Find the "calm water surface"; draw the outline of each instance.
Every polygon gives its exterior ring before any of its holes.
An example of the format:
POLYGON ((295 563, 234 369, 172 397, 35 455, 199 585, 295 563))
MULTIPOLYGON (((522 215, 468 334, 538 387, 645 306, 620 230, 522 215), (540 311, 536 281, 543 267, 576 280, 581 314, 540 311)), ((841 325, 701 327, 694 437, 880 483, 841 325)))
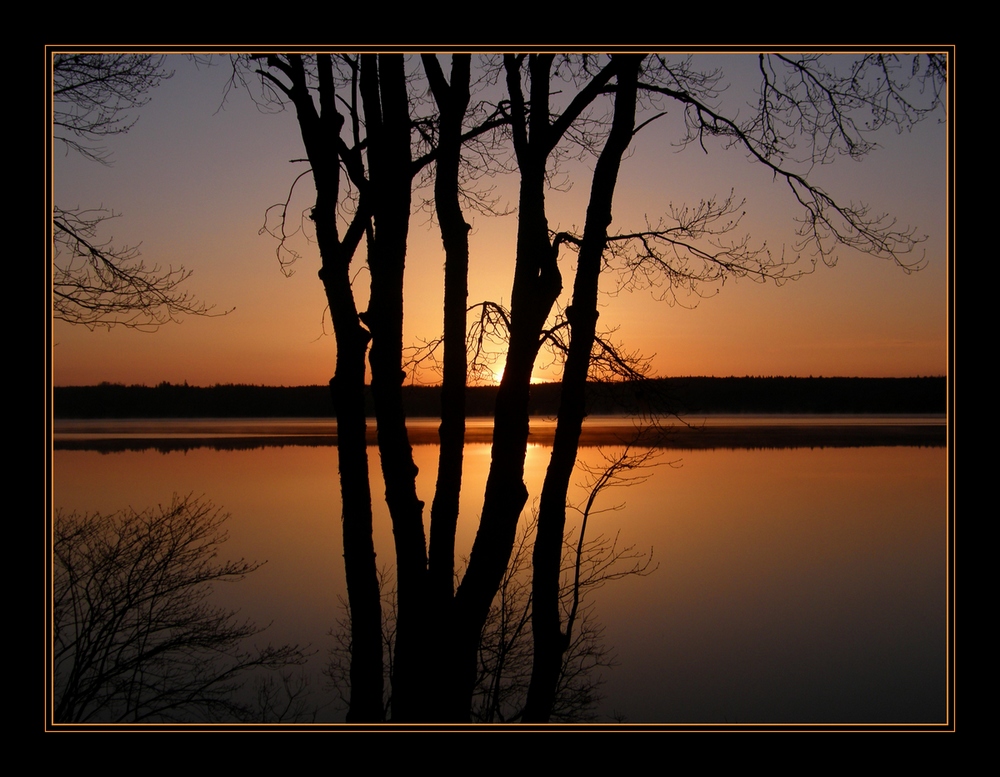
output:
MULTIPOLYGON (((654 555, 655 574, 612 582, 595 592, 596 614, 620 665, 603 672, 605 698, 598 712, 603 720, 621 717, 633 722, 941 722, 946 714, 946 613, 947 537, 946 450, 942 447, 873 447, 665 450, 646 482, 607 493, 598 507, 622 507, 593 517, 587 536, 605 535, 654 555)), ((284 444, 287 436, 321 434, 313 424, 272 422, 283 444, 232 450, 199 447, 162 453, 154 449, 106 453, 90 450, 54 451, 54 505, 67 510, 104 511, 169 503, 173 494, 200 493, 232 514, 225 554, 268 562, 243 582, 218 588, 216 599, 264 625, 270 641, 309 644, 318 651, 309 664, 315 703, 324 706, 319 719, 342 720, 321 675, 344 594, 336 447, 284 444)), ((97 436, 260 436, 261 422, 124 422, 128 428, 59 423, 56 438, 79 439, 97 436)), ((489 463, 489 445, 467 445, 458 555, 467 555, 472 545, 489 463)), ((430 504, 436 467, 437 446, 415 446, 420 497, 430 504)), ((538 495, 550 451, 545 444, 532 444, 528 452, 525 477, 534 499, 538 495)), ((392 533, 384 504, 375 504, 378 562, 392 566, 392 533)), ((369 452, 374 494, 382 494, 376 449, 369 452)), ((580 460, 598 466, 602 449, 582 448, 580 460)))

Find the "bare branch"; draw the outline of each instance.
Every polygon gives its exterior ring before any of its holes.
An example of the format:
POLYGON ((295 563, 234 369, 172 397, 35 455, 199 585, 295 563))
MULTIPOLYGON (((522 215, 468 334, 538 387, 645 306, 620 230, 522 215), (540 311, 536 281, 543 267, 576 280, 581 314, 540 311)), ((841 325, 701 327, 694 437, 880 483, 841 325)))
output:
POLYGON ((797 57, 760 55, 761 84, 758 111, 752 119, 740 122, 723 114, 711 105, 715 93, 695 90, 660 58, 661 70, 648 72, 649 80, 639 86, 650 94, 668 97, 684 105, 688 133, 681 144, 698 142, 706 153, 705 138, 720 137, 772 171, 774 177, 783 179, 805 212, 799 221, 800 249, 807 249, 830 266, 836 262, 835 247, 844 245, 894 262, 908 273, 921 268, 923 260, 910 261, 903 258, 926 239, 910 228, 900 228, 889 215, 874 213, 866 203, 841 202, 807 179, 813 166, 827 163, 841 153, 858 159, 876 147, 868 134, 890 125, 901 131, 941 109, 946 65, 942 56, 913 57, 909 76, 896 55, 870 55, 849 63, 845 75, 836 73, 836 60, 811 54, 797 57), (805 140, 805 155, 795 156, 795 150, 800 140, 805 140), (924 97, 918 106, 915 94, 924 97))
MULTIPOLYGON (((344 613, 329 634, 336 642, 329 652, 329 660, 323 673, 327 678, 329 688, 336 692, 338 705, 346 710, 350 708, 351 692, 351 662, 354 648, 351 641, 352 620, 349 602, 341 597, 340 603, 344 613)), ((393 666, 397 608, 397 593, 394 573, 389 567, 382 567, 377 570, 378 588, 380 595, 382 617, 381 621, 382 649, 385 659, 383 667, 384 677, 382 707, 382 720, 388 720, 391 708, 391 682, 393 666)))
MULTIPOLYGON (((304 234, 303 227, 311 208, 301 213, 299 226, 289 232, 288 212, 295 187, 302 178, 313 172, 311 168, 296 176, 289 188, 285 201, 270 206, 265 213, 263 226, 258 230, 258 235, 267 234, 277 241, 275 252, 282 273, 287 277, 291 277, 294 273, 292 266, 301 256, 298 252, 289 246, 290 239, 298 234, 304 234), (272 213, 277 213, 277 224, 272 223, 272 213)), ((310 237, 306 234, 306 240, 310 241, 310 237)))
POLYGON ((110 151, 99 143, 102 138, 128 132, 139 118, 131 113, 149 102, 148 92, 174 74, 163 68, 164 56, 133 54, 54 54, 52 62, 55 139, 89 159, 106 164, 110 164, 110 151))
MULTIPOLYGON (((53 306, 55 319, 91 328, 123 326, 149 332, 184 315, 222 315, 228 311, 212 314, 213 306, 206 305, 178 287, 192 273, 182 267, 145 266, 136 247, 114 247, 110 239, 102 243, 97 236, 98 225, 116 215, 104 209, 66 209, 53 207, 52 238, 54 243, 53 306)), ((150 102, 149 92, 174 74, 164 69, 164 56, 129 54, 54 54, 52 62, 53 90, 53 120, 56 140, 90 160, 110 165, 110 152, 98 142, 110 136, 127 133, 139 119, 132 112, 150 102)))
POLYGON ((192 274, 182 267, 164 269, 157 265, 148 266, 142 261, 137 247, 114 247, 110 238, 102 243, 96 234, 100 225, 117 215, 103 208, 67 210, 55 206, 53 222, 54 255, 53 260, 53 310, 56 319, 94 329, 122 326, 150 332, 182 315, 223 315, 231 311, 213 313, 214 306, 208 306, 178 287, 192 274))
POLYGON ((806 268, 796 268, 798 257, 787 261, 783 250, 775 256, 765 242, 757 246, 751 245, 749 235, 733 239, 723 237, 737 230, 745 213, 743 200, 737 201, 732 190, 725 199, 709 198, 694 206, 676 207, 670 203, 668 213, 654 225, 647 222, 645 230, 609 235, 605 258, 606 268, 618 274, 618 286, 614 293, 647 288, 661 290, 658 297, 672 304, 678 301, 678 290, 700 298, 714 293, 730 278, 746 278, 759 283, 770 280, 779 285, 811 272, 815 263, 806 268))
MULTIPOLYGON (((660 451, 654 448, 639 448, 637 452, 632 446, 642 441, 641 431, 632 443, 615 455, 602 451, 604 466, 596 467, 580 462, 578 466, 586 475, 581 485, 589 494, 583 507, 568 505, 583 516, 574 549, 570 540, 566 540, 573 552, 573 584, 565 587, 572 594, 563 598, 569 602, 566 618, 565 634, 571 639, 575 622, 579 613, 582 595, 586 588, 598 588, 610 581, 629 576, 645 576, 655 571, 659 565, 652 567, 652 548, 648 556, 635 553, 632 546, 618 549, 619 532, 609 544, 603 534, 588 542, 586 532, 590 517, 602 511, 595 511, 594 506, 599 496, 608 489, 638 485, 653 476, 649 469, 658 465, 660 451)), ((619 510, 623 505, 610 509, 619 510)))
POLYGON ((125 722, 247 720, 259 719, 261 712, 238 696, 244 681, 258 670, 277 670, 305 662, 304 650, 293 645, 248 649, 245 642, 264 631, 249 620, 240 621, 235 613, 211 605, 209 598, 213 583, 239 581, 262 566, 258 562, 217 560, 219 548, 227 539, 223 526, 228 516, 198 497, 175 498, 169 506, 140 512, 131 509, 109 514, 56 513, 53 527, 54 583, 53 613, 55 722, 125 722))
MULTIPOLYGON (((644 356, 637 350, 628 350, 623 344, 612 339, 619 327, 611 327, 595 334, 595 338, 588 365, 587 382, 604 383, 623 381, 643 381, 650 377, 651 369, 651 357, 644 356)), ((554 367, 561 369, 569 353, 571 328, 564 309, 560 309, 555 316, 555 324, 542 331, 542 345, 552 356, 551 362, 542 366, 547 369, 554 367)))

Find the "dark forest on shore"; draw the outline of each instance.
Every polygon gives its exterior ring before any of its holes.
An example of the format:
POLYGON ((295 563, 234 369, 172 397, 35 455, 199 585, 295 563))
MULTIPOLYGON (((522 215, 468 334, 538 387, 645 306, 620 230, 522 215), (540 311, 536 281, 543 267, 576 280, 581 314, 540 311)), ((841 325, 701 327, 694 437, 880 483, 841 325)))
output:
MULTIPOLYGON (((591 415, 624 415, 734 413, 800 414, 944 414, 946 410, 946 377, 888 378, 690 377, 655 379, 641 382, 589 383, 587 387, 587 409, 591 415)), ((328 386, 276 387, 232 384, 203 387, 164 383, 154 387, 104 383, 97 386, 54 387, 54 416, 58 419, 141 418, 322 418, 336 415, 328 386)), ((440 413, 440 386, 409 385, 403 388, 404 403, 408 417, 434 417, 440 413)), ((531 388, 530 413, 537 416, 555 415, 558 408, 560 383, 536 384, 531 388)), ((467 412, 469 416, 492 416, 498 386, 470 387, 467 412)), ((368 416, 375 415, 370 393, 366 392, 368 416)))

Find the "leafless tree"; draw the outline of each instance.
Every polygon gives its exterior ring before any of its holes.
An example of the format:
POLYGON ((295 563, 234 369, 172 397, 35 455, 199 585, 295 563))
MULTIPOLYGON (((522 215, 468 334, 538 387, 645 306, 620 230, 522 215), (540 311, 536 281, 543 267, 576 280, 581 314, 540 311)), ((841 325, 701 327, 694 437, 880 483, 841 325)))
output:
MULTIPOLYGON (((53 307, 55 319, 92 328, 122 326, 148 331, 186 315, 211 315, 213 309, 179 287, 192 273, 180 266, 145 265, 136 246, 115 246, 112 238, 99 236, 107 221, 119 215, 103 207, 67 207, 53 206, 50 237, 53 245, 53 307)), ((164 57, 143 54, 53 53, 51 62, 54 141, 88 159, 106 165, 111 163, 111 153, 104 143, 107 138, 128 132, 139 119, 135 112, 150 101, 149 92, 174 74, 165 68, 164 57)))
POLYGON ((251 644, 264 629, 209 601, 215 584, 239 581, 260 567, 258 562, 218 560, 219 548, 228 538, 223 526, 229 516, 201 498, 187 496, 155 509, 109 513, 56 513, 53 526, 53 719, 54 723, 250 721, 302 712, 304 688, 283 675, 284 690, 275 688, 259 670, 280 671, 304 662, 306 656, 297 645, 255 647, 251 644), (244 689, 256 677, 259 682, 256 699, 244 689))
POLYGON ((698 144, 707 154, 711 139, 720 139, 723 147, 740 151, 785 182, 802 211, 797 248, 828 264, 835 264, 837 248, 845 246, 892 261, 907 272, 921 265, 907 257, 923 240, 912 228, 899 227, 890 216, 876 214, 865 204, 838 200, 814 183, 813 170, 841 153, 857 158, 873 148, 869 135, 888 126, 903 130, 940 108, 945 75, 945 58, 932 54, 908 57, 908 68, 897 57, 874 55, 841 61, 815 56, 760 55, 761 82, 758 109, 748 120, 719 107, 722 73, 694 68, 691 57, 675 61, 660 55, 643 58, 612 56, 611 67, 617 65, 614 113, 608 138, 596 162, 583 234, 564 239, 579 249, 572 299, 566 309, 570 332, 553 450, 542 491, 534 559, 534 611, 535 665, 525 718, 533 722, 550 720, 559 659, 569 641, 558 610, 558 566, 565 521, 567 490, 586 413, 585 389, 595 344, 600 278, 610 270, 619 272, 619 288, 644 284, 666 288, 661 294, 673 301, 678 287, 699 295, 702 287, 739 277, 780 283, 803 274, 786 256, 732 235, 743 213, 735 198, 708 199, 693 207, 673 207, 656 225, 618 235, 612 230, 612 205, 621 159, 637 132, 666 114, 669 102, 684 111, 686 130, 680 146, 698 144), (926 93, 918 108, 915 92, 926 93))
MULTIPOLYGON (((585 470, 586 499, 578 508, 582 517, 581 526, 565 537, 562 570, 561 607, 570 624, 571 640, 563 656, 551 719, 558 722, 587 722, 595 719, 595 709, 601 700, 602 670, 615 666, 615 650, 604 642, 604 632, 594 607, 593 592, 609 582, 632 576, 645 576, 656 570, 651 554, 638 553, 633 546, 619 545, 619 536, 586 537, 587 519, 604 511, 593 509, 598 497, 608 486, 628 484, 628 469, 646 467, 656 453, 649 448, 643 453, 626 452, 608 459, 609 468, 600 472, 585 470)), ((471 720, 478 723, 518 723, 523 713, 531 675, 533 652, 531 629, 531 556, 537 522, 537 514, 519 529, 511 559, 491 608, 479 643, 476 681, 471 704, 471 720)), ((351 650, 350 610, 344 602, 345 614, 331 634, 336 639, 325 674, 344 707, 349 707, 351 650)), ((392 661, 397 609, 396 588, 391 572, 383 569, 379 575, 383 607, 383 637, 386 663, 384 712, 387 719, 391 709, 392 661)))
MULTIPOLYGON (((910 257, 923 237, 860 203, 839 199, 820 188, 813 170, 840 153, 856 158, 873 148, 870 132, 907 128, 941 108, 947 60, 936 54, 828 58, 809 55, 761 55, 756 111, 722 102, 723 73, 699 69, 693 59, 629 53, 571 56, 541 52, 480 59, 454 54, 448 77, 437 56, 260 54, 242 61, 263 87, 265 105, 294 104, 316 189, 316 205, 310 210, 338 349, 333 387, 338 419, 345 557, 351 613, 352 720, 384 720, 382 616, 374 559, 363 396, 366 354, 370 363, 380 457, 396 553, 397 614, 391 676, 393 721, 468 721, 481 672, 484 630, 508 576, 528 493, 524 478, 532 375, 541 349, 548 345, 565 357, 555 441, 538 508, 531 600, 534 669, 523 717, 528 722, 550 721, 566 652, 581 632, 560 596, 568 493, 587 409, 587 380, 596 374, 629 381, 645 377, 644 361, 597 329, 599 295, 650 287, 670 303, 685 294, 706 295, 731 278, 782 283, 835 258, 841 245, 893 261, 907 272, 921 265, 910 257), (753 160, 790 189, 790 203, 800 207, 799 242, 788 255, 739 234, 744 202, 734 193, 674 207, 641 225, 618 227, 612 209, 621 165, 638 133, 669 111, 685 116, 677 143, 708 151, 730 150, 753 160), (467 305, 468 225, 462 211, 479 200, 462 195, 469 160, 480 169, 513 171, 518 176, 517 237, 509 304, 467 305), (414 188, 425 183, 433 165, 435 211, 446 250, 445 335, 412 352, 402 348, 403 279, 414 188), (504 366, 494 410, 490 467, 475 539, 464 573, 455 586, 454 527, 460 500, 465 388, 471 374, 493 373, 490 353, 502 343, 504 366), (401 396, 405 362, 439 359, 442 370, 441 456, 428 542, 401 396), (565 183, 559 163, 574 156, 595 159, 583 232, 550 229, 545 194, 565 183), (367 245, 368 310, 358 310, 350 265, 363 238, 367 245), (492 90, 493 107, 480 111, 469 90, 477 67, 492 90), (564 248, 576 252, 571 301, 564 301, 566 271, 564 248), (493 139, 473 149, 481 129, 493 139), (474 309, 471 337, 463 327, 474 309)), ((505 633, 524 632, 512 610, 505 633)))

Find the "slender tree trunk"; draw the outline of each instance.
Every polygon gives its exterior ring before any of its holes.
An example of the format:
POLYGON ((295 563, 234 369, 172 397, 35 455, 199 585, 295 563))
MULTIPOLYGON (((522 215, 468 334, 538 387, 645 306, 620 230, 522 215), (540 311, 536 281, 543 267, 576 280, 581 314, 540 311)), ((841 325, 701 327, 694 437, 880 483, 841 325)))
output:
POLYGON ((339 136, 344 117, 336 110, 331 60, 327 54, 318 56, 318 69, 321 113, 317 111, 308 90, 304 66, 300 55, 289 55, 286 62, 273 55, 266 60, 269 67, 282 73, 291 81, 290 89, 274 76, 269 78, 293 100, 318 195, 312 212, 322 263, 319 276, 323 283, 337 342, 336 372, 330 383, 337 418, 339 471, 342 501, 342 524, 345 566, 351 622, 351 692, 347 720, 352 723, 383 720, 383 652, 380 595, 374 549, 371 497, 369 481, 364 400, 365 358, 370 335, 360 324, 348 268, 369 217, 362 202, 343 242, 338 233, 337 212, 340 184, 339 136))
POLYGON ((452 55, 451 84, 446 81, 436 55, 423 55, 423 63, 439 112, 439 126, 435 180, 435 205, 445 253, 443 361, 439 462, 431 517, 428 577, 428 614, 427 633, 439 643, 426 651, 427 671, 435 686, 426 706, 429 721, 459 721, 463 716, 462 686, 456 681, 454 643, 453 602, 455 569, 455 537, 459 513, 465 433, 467 370, 466 335, 470 225, 464 219, 459 198, 463 119, 468 108, 471 59, 470 55, 452 55))
POLYGON ((530 138, 523 100, 520 96, 519 68, 508 58, 508 88, 512 96, 514 142, 521 174, 517 250, 511 305, 509 343, 504 371, 495 405, 492 454, 480 523, 464 579, 456 594, 456 629, 457 668, 467 715, 475 680, 478 643, 493 600, 510 559, 519 517, 529 494, 523 480, 529 426, 528 407, 531 374, 538 351, 542 327, 561 289, 561 278, 549 238, 544 199, 545 163, 552 146, 547 108, 550 56, 531 58, 532 110, 530 114, 530 138))
POLYGON ((532 677, 523 719, 527 722, 546 722, 550 717, 561 669, 562 658, 571 636, 560 629, 559 598, 560 574, 568 487, 575 463, 583 420, 586 414, 584 394, 596 329, 599 275, 611 217, 612 203, 621 160, 631 140, 635 118, 637 77, 641 56, 616 56, 617 88, 612 128, 595 168, 583 239, 579 254, 572 304, 567 310, 571 334, 570 348, 564 371, 556 434, 540 501, 538 525, 533 555, 533 606, 532 621, 534 652, 532 677))
POLYGON ((470 225, 465 221, 459 201, 462 122, 469 103, 470 55, 454 55, 452 59, 451 85, 446 82, 435 55, 424 55, 425 68, 440 112, 438 149, 435 180, 435 205, 445 253, 443 361, 439 464, 434 498, 431 510, 431 531, 429 565, 432 597, 441 605, 451 600, 454 592, 454 548, 462 479, 466 409, 467 362, 466 335, 470 225))
MULTIPOLYGON (((337 363, 335 375, 330 383, 337 420, 337 443, 342 503, 344 559, 351 623, 350 701, 347 722, 369 722, 383 720, 383 651, 380 595, 373 538, 372 507, 368 467, 364 392, 365 358, 369 334, 358 324, 356 311, 351 325, 350 315, 332 314, 337 344, 337 363), (337 319, 347 319, 338 326, 337 319)), ((346 263, 325 262, 321 274, 331 311, 346 300, 343 290, 351 288, 346 263)), ((314 215, 319 236, 323 217, 314 215)))
POLYGON ((403 283, 410 208, 412 165, 410 153, 410 119, 402 55, 364 55, 361 60, 361 93, 365 110, 371 195, 373 199, 374 240, 369 244, 369 266, 371 273, 371 293, 368 310, 362 317, 372 333, 371 365, 380 457, 386 489, 386 500, 392 520, 397 570, 397 617, 393 677, 392 719, 397 720, 421 720, 429 691, 424 669, 427 556, 422 514, 423 504, 417 497, 415 483, 417 471, 407 433, 402 398, 403 283))
POLYGON ((529 426, 528 407, 531 375, 540 344, 542 328, 563 286, 555 249, 550 241, 545 208, 546 164, 550 154, 576 118, 597 97, 613 73, 610 67, 601 71, 576 95, 563 113, 552 122, 549 110, 550 74, 553 55, 531 55, 528 59, 530 110, 526 107, 521 86, 521 57, 506 54, 504 60, 510 105, 509 111, 513 142, 520 174, 517 251, 512 291, 508 353, 495 408, 492 455, 481 519, 465 577, 455 596, 457 665, 467 717, 476 675, 477 648, 492 600, 497 593, 513 549, 518 520, 529 494, 523 480, 529 426))

